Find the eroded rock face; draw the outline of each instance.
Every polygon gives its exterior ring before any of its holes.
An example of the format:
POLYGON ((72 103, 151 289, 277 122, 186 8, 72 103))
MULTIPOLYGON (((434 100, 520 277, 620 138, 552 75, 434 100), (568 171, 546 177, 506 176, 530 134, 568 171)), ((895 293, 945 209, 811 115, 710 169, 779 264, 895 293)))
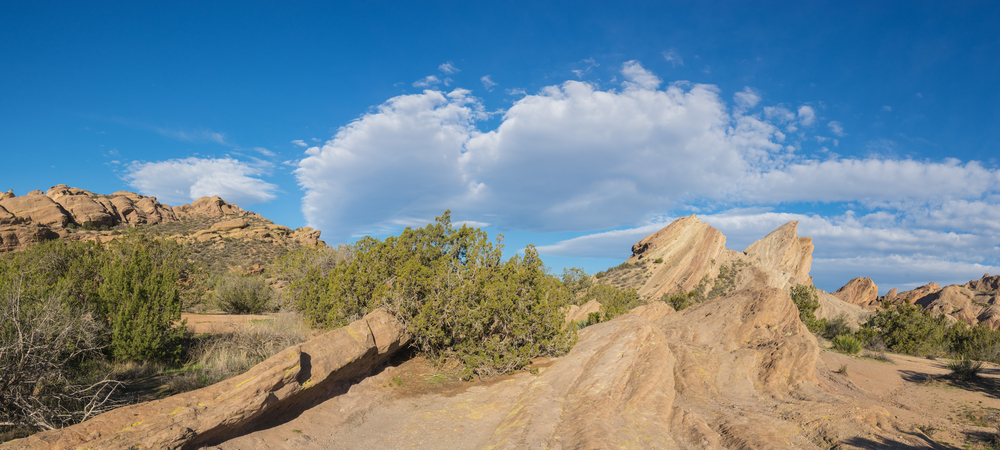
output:
POLYGON ((143 448, 162 449, 195 448, 216 443, 249 431, 266 415, 278 415, 309 406, 329 396, 338 386, 367 373, 409 342, 404 326, 382 310, 378 310, 347 326, 334 330, 300 345, 290 347, 256 366, 246 373, 208 387, 158 400, 113 410, 81 424, 59 430, 40 433, 1 445, 5 449, 143 448))
POLYGON ((971 280, 964 286, 975 291, 990 292, 994 293, 1000 291, 1000 275, 991 276, 987 273, 979 280, 971 280))
POLYGON ((830 294, 848 303, 867 308, 873 308, 879 304, 878 287, 869 277, 858 277, 851 280, 841 288, 830 294))

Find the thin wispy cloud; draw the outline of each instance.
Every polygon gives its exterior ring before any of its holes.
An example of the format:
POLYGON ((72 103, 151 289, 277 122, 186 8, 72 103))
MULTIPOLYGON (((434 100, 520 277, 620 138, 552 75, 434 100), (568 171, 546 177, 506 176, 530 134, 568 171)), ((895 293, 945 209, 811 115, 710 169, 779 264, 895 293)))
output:
POLYGON ((671 49, 663 52, 663 56, 666 61, 670 62, 673 67, 684 66, 684 60, 676 49, 671 49))
POLYGON ((291 143, 297 146, 305 148, 306 147, 308 147, 308 145, 304 140, 298 139, 296 140, 292 140, 291 143))
POLYGON ((488 75, 481 77, 480 80, 483 85, 487 90, 488 91, 492 91, 493 89, 497 84, 497 83, 493 81, 489 75, 488 75))
POLYGON ((438 70, 446 74, 453 74, 459 72, 460 70, 454 66, 451 62, 447 62, 439 65, 438 70))
POLYGON ((570 72, 574 73, 578 79, 582 78, 585 75, 589 74, 594 68, 599 66, 600 64, 597 63, 594 58, 588 58, 579 62, 584 65, 582 69, 575 69, 570 72))
POLYGON ((828 127, 831 131, 834 134, 841 137, 845 135, 843 127, 841 123, 837 121, 831 121, 828 123, 828 127))

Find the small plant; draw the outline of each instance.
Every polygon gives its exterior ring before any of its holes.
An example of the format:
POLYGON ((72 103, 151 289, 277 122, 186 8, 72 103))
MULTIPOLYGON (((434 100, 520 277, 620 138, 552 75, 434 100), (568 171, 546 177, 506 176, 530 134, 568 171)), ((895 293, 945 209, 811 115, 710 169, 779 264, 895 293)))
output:
POLYGON ((888 354, 883 351, 879 351, 865 350, 862 356, 876 360, 889 363, 896 363, 888 355, 888 354))
POLYGON ((835 373, 843 375, 847 375, 847 366, 848 365, 844 364, 840 366, 840 367, 835 373))
POLYGON ((983 362, 973 360, 964 355, 960 358, 949 361, 948 368, 952 371, 951 376, 959 380, 966 381, 974 379, 978 377, 983 368, 983 362))
POLYGON ((654 260, 654 263, 661 264, 659 263, 663 263, 663 258, 658 258, 654 260))
POLYGON ((860 352, 862 348, 861 342, 853 336, 847 335, 840 335, 830 340, 835 349, 852 355, 860 352))
POLYGON ((216 286, 215 295, 215 300, 219 308, 231 314, 257 314, 271 309, 273 297, 273 290, 260 276, 247 276, 231 275, 220 280, 216 286))
POLYGON ((934 433, 939 430, 938 429, 938 428, 928 425, 918 425, 916 428, 924 434, 929 437, 933 437, 934 433))

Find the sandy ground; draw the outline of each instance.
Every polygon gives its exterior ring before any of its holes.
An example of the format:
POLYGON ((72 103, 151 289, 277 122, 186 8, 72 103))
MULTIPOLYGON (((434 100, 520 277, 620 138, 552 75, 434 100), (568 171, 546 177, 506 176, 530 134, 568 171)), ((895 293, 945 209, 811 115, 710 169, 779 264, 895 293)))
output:
POLYGON ((198 334, 203 333, 216 334, 231 331, 237 326, 244 323, 261 320, 269 320, 273 319, 273 315, 239 315, 217 314, 200 314, 182 313, 181 318, 182 321, 186 320, 189 331, 198 334))
MULTIPOLYGON (((452 369, 435 369, 424 358, 416 357, 388 367, 354 385, 344 394, 328 400, 285 421, 225 442, 218 449, 271 449, 316 448, 371 449, 476 449, 485 447, 499 424, 514 409, 517 398, 552 361, 540 361, 532 366, 536 374, 526 371, 487 382, 462 382, 457 380, 452 369)), ((984 448, 984 442, 997 431, 995 424, 1000 408, 1000 367, 989 365, 978 383, 958 384, 947 379, 947 361, 891 355, 892 363, 825 350, 821 352, 819 367, 821 382, 836 394, 864 403, 878 404, 888 409, 909 436, 897 442, 860 437, 849 444, 871 449, 914 448, 945 449, 984 448), (924 443, 914 447, 913 440, 924 443)))

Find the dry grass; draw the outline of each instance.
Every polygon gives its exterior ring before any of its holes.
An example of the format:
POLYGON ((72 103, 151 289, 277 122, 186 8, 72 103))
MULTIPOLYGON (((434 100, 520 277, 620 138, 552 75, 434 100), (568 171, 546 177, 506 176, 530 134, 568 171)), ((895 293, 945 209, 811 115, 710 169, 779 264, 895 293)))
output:
POLYGON ((191 363, 183 373, 172 378, 167 384, 173 392, 182 392, 210 385, 237 375, 246 371, 273 355, 288 347, 306 341, 310 336, 310 330, 301 317, 294 313, 280 313, 273 320, 246 323, 232 332, 206 337, 192 349, 191 363))

